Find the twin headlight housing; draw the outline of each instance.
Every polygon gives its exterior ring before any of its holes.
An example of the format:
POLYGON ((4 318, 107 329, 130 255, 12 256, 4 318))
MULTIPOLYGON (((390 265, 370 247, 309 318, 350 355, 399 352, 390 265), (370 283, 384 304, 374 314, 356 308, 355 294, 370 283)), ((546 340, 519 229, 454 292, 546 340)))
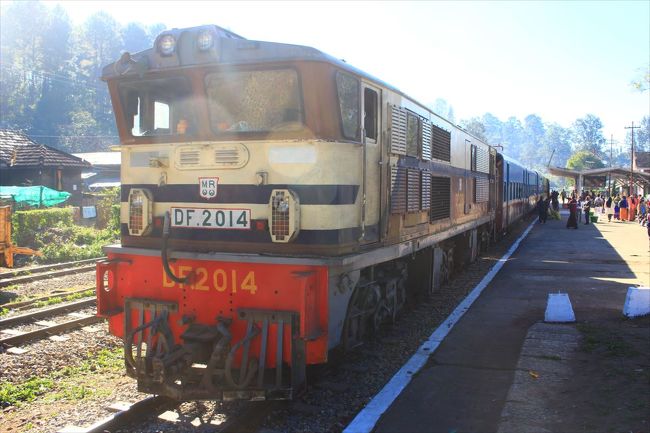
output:
MULTIPOLYGON (((158 37, 156 44, 156 48, 159 54, 166 57, 173 55, 176 50, 177 44, 177 40, 175 35, 171 33, 164 33, 158 37)), ((215 32, 209 29, 204 29, 197 32, 195 36, 196 48, 201 52, 208 52, 215 44, 215 32)))
POLYGON ((149 190, 140 188, 134 188, 130 190, 128 200, 129 211, 128 228, 130 235, 139 236, 147 235, 152 230, 153 212, 153 203, 152 196, 149 190))
MULTIPOLYGON (((286 189, 274 189, 271 193, 268 205, 269 215, 269 230, 272 241, 278 243, 287 243, 293 241, 299 233, 300 223, 300 204, 298 196, 293 191, 286 189)), ((153 197, 149 189, 137 188, 132 188, 129 193, 128 200, 128 226, 129 234, 133 236, 147 236, 153 229, 153 197)))

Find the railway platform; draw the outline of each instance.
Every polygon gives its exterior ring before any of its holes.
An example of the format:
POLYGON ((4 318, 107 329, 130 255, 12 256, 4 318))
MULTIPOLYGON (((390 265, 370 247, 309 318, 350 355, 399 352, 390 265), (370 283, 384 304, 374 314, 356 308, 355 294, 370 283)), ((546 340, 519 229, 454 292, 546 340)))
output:
MULTIPOLYGON (((650 286, 650 256, 647 230, 634 222, 608 222, 601 216, 598 224, 580 225, 578 230, 565 228, 567 215, 563 213, 561 221, 550 220, 544 225, 536 224, 513 254, 464 315, 458 321, 421 369, 369 430, 379 432, 521 432, 572 431, 580 424, 582 431, 600 431, 602 426, 591 426, 582 419, 587 397, 581 398, 578 387, 591 380, 582 373, 582 381, 573 382, 576 375, 580 376, 580 331, 586 324, 602 321, 619 324, 623 321, 623 309, 628 286, 650 286), (543 323, 548 294, 559 292, 569 294, 577 322, 573 324, 552 325, 543 323), (563 409, 563 401, 571 403, 563 409)), ((643 405, 648 396, 639 396, 643 405)))

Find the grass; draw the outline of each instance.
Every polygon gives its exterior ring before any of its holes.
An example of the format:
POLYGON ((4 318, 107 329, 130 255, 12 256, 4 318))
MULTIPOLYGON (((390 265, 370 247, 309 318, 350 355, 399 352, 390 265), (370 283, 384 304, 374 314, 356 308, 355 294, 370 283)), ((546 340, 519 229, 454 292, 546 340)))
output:
POLYGON ((53 305, 65 302, 69 302, 94 295, 95 291, 94 289, 90 289, 83 292, 72 294, 62 298, 54 298, 42 301, 39 301, 33 304, 33 308, 39 308, 53 305))
POLYGON ((54 387, 54 380, 47 378, 41 378, 33 377, 22 383, 17 385, 6 383, 0 384, 0 406, 3 407, 15 405, 20 402, 29 402, 35 400, 37 396, 46 392, 54 387))
POLYGON ((33 377, 20 384, 0 383, 0 407, 19 406, 23 403, 28 403, 43 395, 45 402, 81 400, 94 396, 107 396, 113 389, 106 386, 106 374, 111 373, 120 374, 123 370, 123 349, 121 348, 103 349, 91 355, 77 366, 68 366, 42 377, 33 377))
POLYGON ((604 352, 607 356, 618 357, 636 356, 640 353, 634 347, 624 340, 624 337, 613 331, 602 327, 598 327, 588 324, 578 324, 577 328, 584 336, 581 349, 586 352, 590 353, 597 352, 604 352))

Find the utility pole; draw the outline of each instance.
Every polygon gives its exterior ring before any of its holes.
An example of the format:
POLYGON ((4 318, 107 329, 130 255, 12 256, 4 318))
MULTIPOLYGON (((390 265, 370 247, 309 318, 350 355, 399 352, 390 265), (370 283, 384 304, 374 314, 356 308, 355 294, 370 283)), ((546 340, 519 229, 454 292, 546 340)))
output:
POLYGON ((638 129, 641 127, 639 126, 634 126, 634 122, 631 123, 633 124, 629 127, 625 127, 625 129, 631 129, 631 150, 630 173, 630 181, 629 192, 628 196, 632 196, 633 184, 633 179, 634 171, 633 173, 634 155, 634 129, 638 129))
POLYGON ((608 173, 608 196, 611 197, 612 195, 611 173, 612 166, 612 162, 613 154, 612 156, 613 138, 613 134, 611 134, 610 139, 610 155, 609 166, 610 170, 608 173))

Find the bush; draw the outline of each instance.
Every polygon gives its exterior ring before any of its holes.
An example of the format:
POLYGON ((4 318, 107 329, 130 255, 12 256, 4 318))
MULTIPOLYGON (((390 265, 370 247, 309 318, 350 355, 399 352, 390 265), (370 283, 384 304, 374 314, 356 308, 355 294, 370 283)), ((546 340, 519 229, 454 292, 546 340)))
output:
POLYGON ((103 256, 102 247, 119 239, 119 205, 117 205, 117 221, 114 221, 115 215, 114 205, 110 205, 110 223, 107 228, 100 230, 90 227, 77 226, 73 222, 73 208, 56 208, 16 212, 14 215, 13 238, 18 245, 25 246, 38 250, 44 255, 38 261, 48 263, 70 261, 99 257, 103 256))
POLYGON ((120 187, 107 190, 101 197, 97 204, 97 217, 96 226, 99 228, 110 228, 114 230, 119 228, 120 193, 120 187))
POLYGON ((69 207, 57 208, 41 209, 22 211, 16 211, 12 217, 12 237, 14 244, 25 247, 36 248, 40 247, 36 239, 39 234, 59 224, 66 226, 72 226, 74 208, 69 207))

